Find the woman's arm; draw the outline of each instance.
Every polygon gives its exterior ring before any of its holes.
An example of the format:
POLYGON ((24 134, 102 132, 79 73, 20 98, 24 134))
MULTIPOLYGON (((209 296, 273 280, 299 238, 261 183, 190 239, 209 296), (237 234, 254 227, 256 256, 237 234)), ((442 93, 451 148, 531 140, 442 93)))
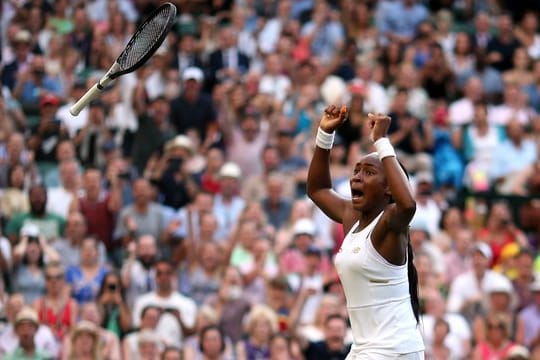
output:
POLYGON ((347 109, 344 105, 340 110, 334 104, 325 109, 324 113, 320 121, 319 130, 317 136, 316 147, 309 167, 307 179, 307 194, 320 209, 328 216, 336 222, 343 223, 344 216, 346 209, 347 201, 332 190, 332 185, 329 164, 329 155, 334 131, 346 120, 347 114, 347 109))
POLYGON ((393 152, 391 145, 386 136, 391 122, 391 117, 384 115, 377 115, 369 114, 369 120, 372 131, 371 136, 380 158, 390 191, 394 202, 394 206, 390 206, 385 213, 384 217, 388 226, 386 231, 391 231, 397 233, 401 233, 405 232, 416 210, 416 203, 405 173, 397 160, 395 154, 386 156, 385 151, 389 149, 393 152))

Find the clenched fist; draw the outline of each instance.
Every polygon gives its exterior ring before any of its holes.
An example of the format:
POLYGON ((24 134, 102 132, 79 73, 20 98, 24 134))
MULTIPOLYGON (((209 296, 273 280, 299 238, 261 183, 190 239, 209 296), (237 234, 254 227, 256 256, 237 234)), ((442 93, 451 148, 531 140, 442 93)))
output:
POLYGON ((333 133, 347 118, 347 108, 345 105, 339 108, 334 105, 330 105, 325 109, 319 125, 321 129, 328 133, 333 133))
POLYGON ((383 114, 373 114, 368 114, 369 127, 371 130, 370 135, 370 139, 374 142, 383 137, 386 137, 391 122, 391 118, 387 115, 383 114))

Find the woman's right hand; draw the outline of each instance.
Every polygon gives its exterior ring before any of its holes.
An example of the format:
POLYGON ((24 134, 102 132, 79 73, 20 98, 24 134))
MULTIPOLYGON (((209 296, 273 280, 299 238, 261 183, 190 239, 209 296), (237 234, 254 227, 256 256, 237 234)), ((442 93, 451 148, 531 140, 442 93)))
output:
POLYGON ((340 108, 334 105, 330 105, 325 109, 319 125, 321 129, 328 133, 334 132, 347 118, 347 107, 344 105, 340 108))

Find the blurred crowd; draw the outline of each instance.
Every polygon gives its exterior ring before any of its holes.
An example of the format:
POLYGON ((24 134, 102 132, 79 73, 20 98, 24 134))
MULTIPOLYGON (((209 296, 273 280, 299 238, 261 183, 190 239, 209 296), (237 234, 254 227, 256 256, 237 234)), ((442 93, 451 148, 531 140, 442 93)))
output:
POLYGON ((418 206, 409 231, 418 271, 422 316, 419 324, 426 343, 426 359, 540 359, 540 189, 540 2, 532 0, 176 0, 178 20, 163 44, 145 65, 113 82, 75 118, 68 109, 108 70, 142 20, 162 2, 154 0, 5 0, 1 3, 0 190, 0 359, 187 359, 289 360, 344 359, 352 341, 344 296, 331 259, 344 237, 342 227, 328 219, 305 196, 305 180, 321 112, 329 104, 347 104, 349 119, 338 131, 329 163, 336 192, 350 197, 349 180, 354 162, 372 150, 365 119, 368 113, 386 113, 393 117, 389 137, 409 175, 418 206))

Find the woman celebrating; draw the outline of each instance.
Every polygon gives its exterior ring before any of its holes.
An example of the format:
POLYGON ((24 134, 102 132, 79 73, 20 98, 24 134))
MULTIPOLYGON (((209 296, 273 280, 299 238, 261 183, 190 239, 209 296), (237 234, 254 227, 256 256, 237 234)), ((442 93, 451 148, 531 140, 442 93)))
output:
POLYGON ((364 156, 355 166, 350 182, 352 200, 343 199, 332 190, 329 169, 329 155, 335 131, 346 119, 348 110, 345 106, 340 109, 333 105, 326 108, 320 122, 316 140, 316 148, 308 171, 307 191, 310 198, 333 220, 342 224, 347 235, 335 258, 335 264, 347 298, 347 306, 354 339, 349 359, 378 359, 424 359, 424 347, 418 325, 419 307, 417 289, 417 275, 413 263, 413 255, 408 236, 408 226, 415 212, 416 205, 405 174, 396 158, 394 149, 386 136, 391 120, 387 115, 368 115, 371 132, 370 137, 377 152, 364 156))

